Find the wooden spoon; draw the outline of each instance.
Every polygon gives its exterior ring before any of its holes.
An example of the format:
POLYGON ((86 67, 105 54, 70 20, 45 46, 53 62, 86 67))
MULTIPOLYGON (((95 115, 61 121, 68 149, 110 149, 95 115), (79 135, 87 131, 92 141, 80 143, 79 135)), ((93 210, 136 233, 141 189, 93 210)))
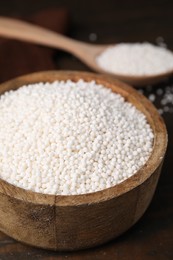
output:
POLYGON ((121 75, 110 73, 100 68, 96 61, 97 56, 101 53, 107 48, 112 45, 95 45, 81 42, 71 39, 47 29, 29 23, 14 19, 2 17, 0 17, 0 35, 9 38, 30 42, 39 44, 64 50, 72 54, 77 57, 92 69, 95 71, 108 74, 128 83, 139 86, 154 83, 156 83, 173 74, 173 70, 161 74, 145 76, 141 76, 121 75))

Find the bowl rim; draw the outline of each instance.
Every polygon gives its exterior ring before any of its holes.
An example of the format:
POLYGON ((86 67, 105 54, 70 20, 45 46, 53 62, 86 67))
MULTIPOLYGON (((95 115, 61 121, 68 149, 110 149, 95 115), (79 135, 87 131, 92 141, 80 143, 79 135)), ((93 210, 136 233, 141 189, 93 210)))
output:
POLYGON ((17 199, 36 204, 43 204, 53 206, 74 206, 97 203, 103 202, 122 195, 132 190, 147 180, 152 175, 162 162, 166 151, 168 138, 165 124, 162 117, 159 114, 157 110, 149 100, 130 86, 110 76, 87 72, 71 71, 63 71, 45 71, 33 73, 18 77, 0 84, 0 95, 6 91, 12 89, 16 89, 24 85, 26 85, 41 82, 52 82, 56 80, 66 80, 71 79, 72 81, 76 81, 80 79, 87 81, 95 80, 97 84, 102 84, 106 87, 110 88, 115 92, 119 93, 124 96, 126 100, 132 103, 146 115, 147 119, 153 130, 154 134, 154 143, 152 152, 148 160, 143 167, 142 167, 133 175, 119 184, 103 190, 86 194, 74 195, 54 195, 38 193, 15 186, 0 178, 0 193, 17 199))

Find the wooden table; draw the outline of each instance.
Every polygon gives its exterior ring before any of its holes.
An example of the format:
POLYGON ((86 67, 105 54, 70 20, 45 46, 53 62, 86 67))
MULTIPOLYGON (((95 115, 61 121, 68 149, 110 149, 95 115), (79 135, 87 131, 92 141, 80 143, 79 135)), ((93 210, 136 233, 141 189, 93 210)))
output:
MULTIPOLYGON (((69 35, 74 38, 88 42, 109 43, 127 41, 125 42, 149 41, 154 43, 163 39, 157 37, 163 37, 169 48, 173 50, 173 1, 166 1, 162 0, 154 1, 127 1, 123 0, 119 1, 110 0, 106 1, 95 0, 81 1, 77 1, 33 0, 12 0, 1 0, 0 5, 0 15, 22 14, 24 15, 44 7, 57 6, 65 6, 69 9, 71 16, 69 35)), ((4 260, 47 259, 51 260, 55 259, 90 260, 112 260, 117 259, 124 260, 129 259, 146 260, 151 259, 162 260, 173 259, 173 176, 172 172, 173 166, 173 104, 168 104, 169 112, 164 112, 163 116, 167 126, 169 137, 169 143, 166 157, 161 176, 157 189, 151 204, 141 220, 132 228, 120 237, 102 246, 92 249, 78 252, 68 253, 58 253, 34 248, 27 246, 15 241, 4 234, 0 232, 0 260, 4 260)), ((57 52, 54 58, 57 69, 90 70, 75 58, 68 54, 60 52, 57 52)), ((154 102, 158 108, 165 107, 160 103, 168 86, 172 86, 171 90, 173 91, 173 79, 168 80, 156 86, 149 86, 143 90, 146 97, 154 94, 156 98, 154 102), (158 95, 158 89, 162 89, 164 94, 158 95)))

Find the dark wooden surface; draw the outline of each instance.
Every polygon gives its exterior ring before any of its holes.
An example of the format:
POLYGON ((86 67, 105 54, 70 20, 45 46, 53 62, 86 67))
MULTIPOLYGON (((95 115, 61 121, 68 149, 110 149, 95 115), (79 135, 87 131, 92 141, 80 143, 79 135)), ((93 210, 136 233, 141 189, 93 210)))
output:
MULTIPOLYGON (((109 43, 125 41, 149 41, 155 44, 158 37, 162 36, 170 49, 173 50, 173 1, 160 0, 156 1, 133 1, 123 0, 119 1, 111 0, 104 1, 98 0, 87 1, 77 0, 69 1, 71 0, 36 0, 0 0, 0 15, 25 15, 43 8, 54 6, 66 6, 70 14, 70 24, 68 34, 71 37, 89 42, 96 36, 96 43, 109 43)), ((135 259, 143 260, 151 259, 162 260, 173 259, 173 176, 172 172, 173 166, 173 114, 172 110, 163 114, 169 134, 169 143, 167 153, 160 180, 155 194, 151 204, 147 211, 138 223, 127 232, 117 239, 110 242, 102 246, 88 250, 70 253, 60 253, 42 250, 23 245, 6 236, 0 232, 0 260, 4 260, 47 259, 51 260, 58 259, 87 260, 118 259, 122 260, 135 259)), ((56 51, 52 57, 56 69, 87 70, 89 69, 75 58, 68 54, 56 51)), ((170 79, 158 85, 145 88, 144 93, 147 97, 162 88, 164 92, 168 85, 173 87, 173 79, 170 79)), ((155 103, 158 108, 162 106, 160 102, 164 94, 157 96, 155 103)), ((169 108, 173 109, 173 104, 169 104, 169 108)))

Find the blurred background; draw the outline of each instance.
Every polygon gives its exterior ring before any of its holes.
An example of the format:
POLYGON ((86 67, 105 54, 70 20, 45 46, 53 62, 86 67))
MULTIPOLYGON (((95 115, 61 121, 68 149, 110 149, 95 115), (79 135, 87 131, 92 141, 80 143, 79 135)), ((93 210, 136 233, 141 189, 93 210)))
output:
POLYGON ((86 1, 82 0, 36 0, 38 1, 32 0, 0 0, 0 13, 4 15, 27 15, 42 10, 40 9, 63 7, 69 11, 70 21, 69 33, 72 37, 80 39, 80 40, 89 41, 89 36, 91 32, 97 33, 99 42, 106 43, 118 41, 145 41, 145 40, 154 42, 157 37, 162 35, 169 44, 173 44, 172 33, 172 27, 173 21, 172 12, 173 4, 171 0, 160 0, 156 1, 152 0, 148 1, 140 0, 141 1, 127 0, 102 0, 90 0, 86 1))
MULTIPOLYGON (((173 0, 152 0, 148 1, 144 0, 135 1, 125 0, 58 0, 0 0, 0 15, 4 16, 15 17, 46 27, 78 40, 93 43, 145 42, 146 41, 168 48, 173 51, 173 0)), ((121 260, 136 259, 144 260, 153 259, 159 260, 173 259, 173 177, 172 173, 173 165, 172 155, 173 147, 173 78, 169 78, 164 81, 154 86, 149 85, 137 89, 152 101, 164 118, 168 130, 169 138, 169 142, 168 149, 159 184, 150 207, 139 222, 130 230, 114 241, 100 247, 79 252, 69 253, 58 253, 32 248, 21 244, 8 237, 0 232, 0 260, 7 259, 21 260, 28 259, 80 259, 84 260, 121 259, 121 260)), ((65 52, 32 44, 5 39, 0 38, 0 82, 10 79, 17 76, 36 71, 57 69, 58 70, 83 70, 90 71, 90 69, 73 56, 65 52)))
MULTIPOLYGON (((172 14, 173 8, 173 1, 169 0, 147 1, 142 0, 138 1, 127 0, 106 0, 108 1, 90 0, 86 1, 82 0, 36 0, 38 1, 32 0, 0 0, 0 15, 12 16, 30 20, 36 23, 60 32, 64 33, 70 37, 86 42, 99 43, 139 42, 148 41, 155 44, 166 44, 171 50, 173 47, 173 38, 172 34, 173 18, 172 14)), ((54 63, 56 69, 70 69, 87 70, 89 69, 76 59, 67 53, 63 53, 55 50, 52 55, 54 63)), ((4 80, 6 79, 3 75, 0 79, 4 80)), ((21 74, 25 73, 25 71, 21 69, 21 74)), ((21 55, 21 58, 26 57, 21 55)), ((47 64, 47 69, 50 69, 47 64)))

